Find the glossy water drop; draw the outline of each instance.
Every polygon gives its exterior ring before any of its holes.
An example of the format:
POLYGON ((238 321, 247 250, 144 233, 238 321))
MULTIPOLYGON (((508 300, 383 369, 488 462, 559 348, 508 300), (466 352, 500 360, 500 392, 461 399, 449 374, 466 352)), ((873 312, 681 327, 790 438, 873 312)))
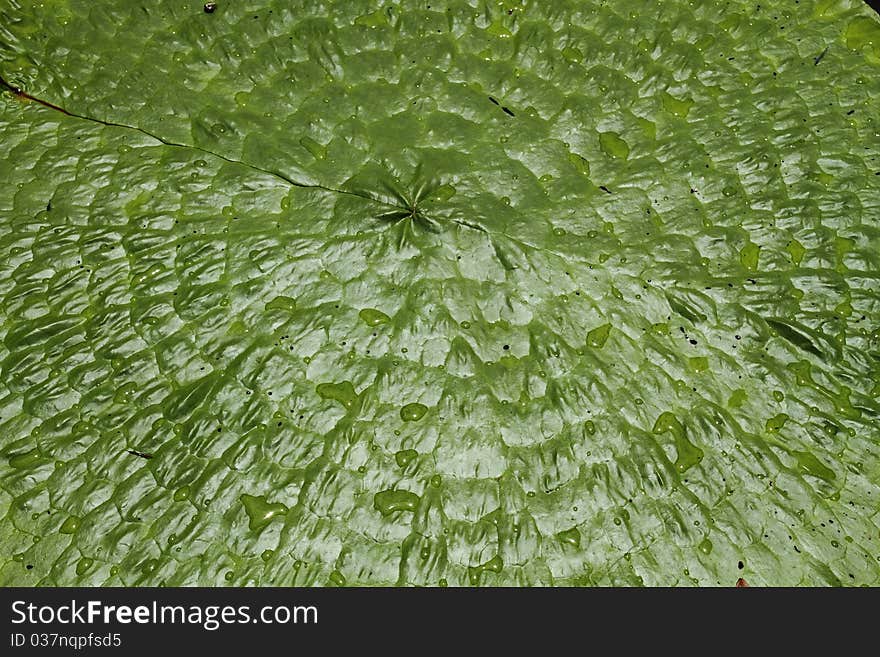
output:
POLYGON ((610 334, 612 326, 610 323, 606 323, 589 331, 587 335, 587 345, 593 348, 600 349, 604 346, 610 334))
POLYGON ((678 118, 686 118, 694 102, 691 98, 679 99, 664 91, 661 96, 661 105, 666 112, 678 118))
POLYGON ((806 253, 806 249, 797 239, 793 239, 787 244, 786 249, 792 262, 796 266, 800 266, 804 256, 806 253))
POLYGON ((359 318, 369 326, 373 327, 390 322, 390 317, 382 311, 371 308, 364 308, 359 313, 359 318))
POLYGON ((388 515, 394 512, 401 511, 415 511, 420 501, 420 497, 410 491, 398 489, 386 490, 376 493, 374 497, 374 507, 383 515, 388 515))
POLYGON ((402 450, 395 453, 395 461, 399 467, 404 468, 412 462, 418 457, 418 452, 414 449, 405 449, 407 450, 402 450))
POLYGON ((326 147, 310 137, 304 135, 299 141, 300 145, 304 148, 317 160, 322 160, 326 157, 327 153, 326 147))
POLYGON ((401 408, 399 413, 402 420, 411 422, 420 420, 428 411, 428 407, 420 403, 415 402, 413 403, 408 403, 401 408))
POLYGON ((586 177, 590 177, 590 166, 588 161, 580 155, 573 153, 568 153, 568 161, 573 165, 577 172, 586 177))
POLYGON ((75 533, 78 529, 81 521, 79 517, 71 515, 64 521, 59 530, 63 534, 71 534, 75 533))
POLYGON ((766 420, 765 429, 768 433, 775 433, 779 431, 779 429, 783 428, 789 417, 786 413, 780 413, 766 420))
POLYGON ((478 585, 480 581, 482 573, 487 571, 491 572, 500 573, 503 568, 503 561, 500 555, 497 555, 483 564, 478 566, 473 566, 468 568, 468 576, 469 580, 472 585, 478 585))
POLYGON ((732 408, 737 408, 741 406, 745 402, 747 398, 747 394, 745 390, 740 388, 733 391, 728 401, 728 406, 732 408))
POLYGON ((688 365, 690 369, 696 373, 701 373, 706 372, 709 368, 709 362, 708 357, 702 356, 695 357, 690 357, 688 360, 688 365))
POLYGON ((113 399, 115 403, 123 404, 127 404, 131 402, 131 397, 139 388, 137 384, 133 382, 127 382, 117 388, 114 394, 113 399))
POLYGON ((558 533, 557 537, 561 542, 573 546, 571 547, 579 548, 581 544, 581 535, 577 527, 572 527, 572 528, 558 533))
POLYGON ((686 436, 684 427, 673 413, 666 411, 657 418, 652 430, 656 434, 661 434, 669 432, 673 435, 677 456, 675 466, 680 473, 699 463, 703 457, 703 451, 688 440, 686 436))
POLYGON ((190 498, 191 494, 191 489, 189 485, 184 485, 176 490, 173 495, 173 501, 178 502, 186 501, 190 498))
POLYGON ((858 50, 868 47, 876 56, 880 57, 880 24, 875 20, 866 16, 860 16, 851 21, 847 27, 845 33, 846 44, 849 49, 858 50))
POLYGON ((612 157, 618 159, 627 159, 630 151, 629 145, 621 137, 617 132, 605 132, 599 134, 599 144, 603 152, 612 157))
POLYGON ((94 559, 87 557, 82 557, 77 563, 75 571, 78 576, 84 576, 92 567, 94 563, 94 559))
POLYGON ((759 260, 760 246, 754 243, 750 242, 744 246, 740 252, 740 262, 747 270, 752 271, 757 270, 759 260))
POLYGON ((445 201, 453 197, 456 193, 456 188, 450 184, 445 184, 438 187, 431 196, 432 199, 439 202, 445 201))
POLYGON ((38 449, 35 448, 26 452, 14 455, 9 458, 9 464, 11 468, 21 469, 29 467, 37 463, 40 459, 40 455, 38 449))
POLYGON ((251 530, 257 530, 267 525, 277 516, 281 516, 287 513, 288 509, 284 504, 278 503, 269 503, 264 496, 258 497, 246 494, 242 494, 240 499, 249 518, 249 526, 251 530))
POLYGON ((835 480, 836 476, 835 472, 825 465, 814 455, 805 451, 793 451, 792 454, 797 461, 799 469, 805 473, 820 478, 829 482, 835 480))
POLYGON ((266 303, 264 307, 266 311, 278 311, 290 313, 296 309, 296 300, 287 296, 278 296, 266 303))
POLYGON ((316 388, 317 394, 322 398, 336 401, 340 403, 347 409, 352 408, 358 400, 358 396, 354 389, 353 384, 349 381, 344 381, 341 383, 325 383, 319 384, 316 388))

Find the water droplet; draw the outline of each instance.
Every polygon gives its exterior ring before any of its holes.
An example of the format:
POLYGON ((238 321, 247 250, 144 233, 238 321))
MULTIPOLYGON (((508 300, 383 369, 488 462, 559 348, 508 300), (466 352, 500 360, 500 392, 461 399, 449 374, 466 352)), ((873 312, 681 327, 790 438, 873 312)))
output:
POLYGON ((743 389, 735 389, 731 395, 728 401, 728 406, 732 408, 738 408, 744 403, 747 398, 747 392, 743 389))
POLYGON ((130 403, 132 394, 138 390, 138 385, 133 382, 127 382, 119 387, 114 394, 113 400, 117 403, 122 404, 126 404, 130 403))
POLYGON ((870 46, 875 56, 880 57, 880 24, 875 20, 866 16, 859 16, 850 22, 846 29, 845 34, 846 44, 849 49, 858 50, 870 46))
POLYGON ((713 547, 712 543, 707 536, 700 542, 698 546, 699 550, 704 554, 709 555, 712 551, 713 547))
POLYGON ((78 529, 81 521, 79 517, 71 515, 64 521, 59 530, 63 534, 71 534, 75 533, 78 529))
POLYGON ((473 585, 478 585, 480 581, 482 573, 487 571, 491 572, 500 573, 503 568, 503 561, 499 554, 483 564, 478 566, 473 566, 468 568, 468 574, 469 582, 473 585))
POLYGON ((666 92, 662 92, 661 97, 661 104, 665 112, 679 118, 686 118, 694 102, 691 98, 679 99, 666 92))
POLYGON ((789 417, 786 413, 780 413, 768 419, 765 424, 765 430, 769 433, 775 433, 779 431, 779 429, 783 428, 789 417))
POLYGON ((35 448, 26 452, 14 455, 9 458, 9 464, 12 468, 21 469, 29 467, 35 464, 39 461, 40 457, 39 451, 35 448))
POLYGON ((359 313, 359 318, 367 324, 368 326, 373 327, 389 322, 391 317, 379 310, 371 308, 364 308, 359 313))
POLYGON ((578 173, 588 178, 590 175, 590 166, 588 161, 580 155, 573 153, 568 153, 568 160, 574 167, 578 173))
POLYGON ((412 462, 418 457, 418 452, 414 449, 407 449, 396 452, 395 457, 396 462, 399 467, 404 468, 412 462))
POLYGON ((418 506, 420 499, 418 495, 406 490, 397 489, 393 490, 387 490, 376 493, 374 497, 374 507, 383 515, 388 515, 394 512, 401 511, 415 511, 418 506))
POLYGON ((740 252, 740 262, 747 270, 752 271, 757 270, 759 260, 760 246, 754 243, 750 242, 744 246, 740 252))
POLYGON ((340 403, 347 409, 352 408, 358 400, 358 396, 354 389, 353 384, 349 381, 344 381, 341 383, 325 383, 319 384, 316 388, 317 394, 322 398, 336 401, 340 403))
POLYGON ((673 413, 667 411, 661 414, 656 421, 652 430, 654 434, 672 433, 674 439, 677 455, 675 466, 679 472, 683 472, 700 462, 703 457, 703 451, 688 440, 686 436, 684 427, 673 413))
POLYGON ((418 421, 427 413, 428 409, 425 405, 416 402, 414 403, 409 403, 403 406, 400 410, 400 416, 403 421, 418 421))
POLYGON ((614 158, 626 160, 630 152, 629 145, 621 137, 617 132, 604 132, 599 134, 599 140, 600 148, 608 155, 614 158))
POLYGON ((251 530, 257 530, 267 525, 277 516, 281 516, 287 513, 288 509, 284 504, 278 503, 269 503, 263 495, 259 497, 243 494, 240 499, 249 518, 249 526, 251 530))
POLYGON ((342 573, 337 570, 331 572, 329 578, 330 582, 335 585, 341 587, 346 585, 346 579, 342 573))
POLYGON ((436 189, 432 195, 432 198, 436 201, 441 202, 447 200, 456 194, 456 188, 450 184, 445 184, 440 186, 436 189))
POLYGON ((321 160, 325 159, 327 152, 326 147, 310 137, 304 135, 299 141, 300 145, 304 148, 317 160, 321 160))
POLYGON ((94 563, 94 559, 87 557, 82 557, 77 563, 75 571, 78 576, 84 576, 92 567, 94 563))
POLYGON ((572 527, 572 528, 558 533, 557 538, 562 542, 570 545, 576 548, 580 548, 581 540, 581 535, 577 527, 572 527))
POLYGON ((269 561, 274 555, 275 554, 274 550, 270 549, 266 549, 261 553, 260 558, 265 562, 269 561))
POLYGON ((604 346, 609 336, 612 326, 610 323, 606 323, 589 331, 587 335, 587 345, 593 348, 600 349, 604 346))
POLYGON ((815 455, 805 451, 793 451, 792 454, 797 461, 800 470, 807 474, 817 477, 830 482, 836 478, 836 474, 819 460, 815 455))
POLYGON ((293 298, 286 296, 278 296, 265 304, 265 311, 271 311, 275 310, 283 312, 293 312, 296 308, 296 302, 293 298))
POLYGON ((708 357, 702 356, 696 357, 690 357, 688 360, 688 364, 691 370, 697 373, 701 373, 709 370, 709 362, 708 357))
POLYGON ((177 502, 181 502, 190 499, 191 493, 191 489, 189 485, 184 485, 176 490, 173 495, 173 501, 177 502))

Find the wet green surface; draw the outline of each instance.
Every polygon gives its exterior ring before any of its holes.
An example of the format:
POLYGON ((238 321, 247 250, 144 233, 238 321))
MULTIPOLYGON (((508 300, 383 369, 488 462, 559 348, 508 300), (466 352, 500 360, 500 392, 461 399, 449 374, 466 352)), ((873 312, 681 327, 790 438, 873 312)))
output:
POLYGON ((0 541, 0 585, 735 585, 879 585, 880 581, 880 64, 877 18, 859 2, 663 3, 643 12, 622 3, 402 3, 222 3, 209 15, 199 3, 62 0, 38 4, 0 1, 0 77, 72 116, 4 90, 0 95, 0 541))

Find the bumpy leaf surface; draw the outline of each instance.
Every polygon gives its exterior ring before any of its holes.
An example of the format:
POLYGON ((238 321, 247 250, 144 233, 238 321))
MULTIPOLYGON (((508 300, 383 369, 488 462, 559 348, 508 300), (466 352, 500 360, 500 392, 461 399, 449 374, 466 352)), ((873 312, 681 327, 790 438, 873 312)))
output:
POLYGON ((0 10, 0 349, 0 583, 7 585, 734 585, 879 585, 880 567, 880 20, 856 0, 610 2, 221 0, 212 14, 194 1, 1 0, 0 10))

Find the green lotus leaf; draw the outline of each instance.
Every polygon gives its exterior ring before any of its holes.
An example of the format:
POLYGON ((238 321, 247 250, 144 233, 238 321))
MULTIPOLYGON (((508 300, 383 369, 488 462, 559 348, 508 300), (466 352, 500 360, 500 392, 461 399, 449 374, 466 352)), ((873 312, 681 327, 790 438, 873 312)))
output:
POLYGON ((453 586, 648 585, 879 585, 880 575, 880 19, 857 0, 612 3, 583 1, 219 2, 211 13, 196 1, 0 0, 0 543, 0 585, 400 585, 453 586))

